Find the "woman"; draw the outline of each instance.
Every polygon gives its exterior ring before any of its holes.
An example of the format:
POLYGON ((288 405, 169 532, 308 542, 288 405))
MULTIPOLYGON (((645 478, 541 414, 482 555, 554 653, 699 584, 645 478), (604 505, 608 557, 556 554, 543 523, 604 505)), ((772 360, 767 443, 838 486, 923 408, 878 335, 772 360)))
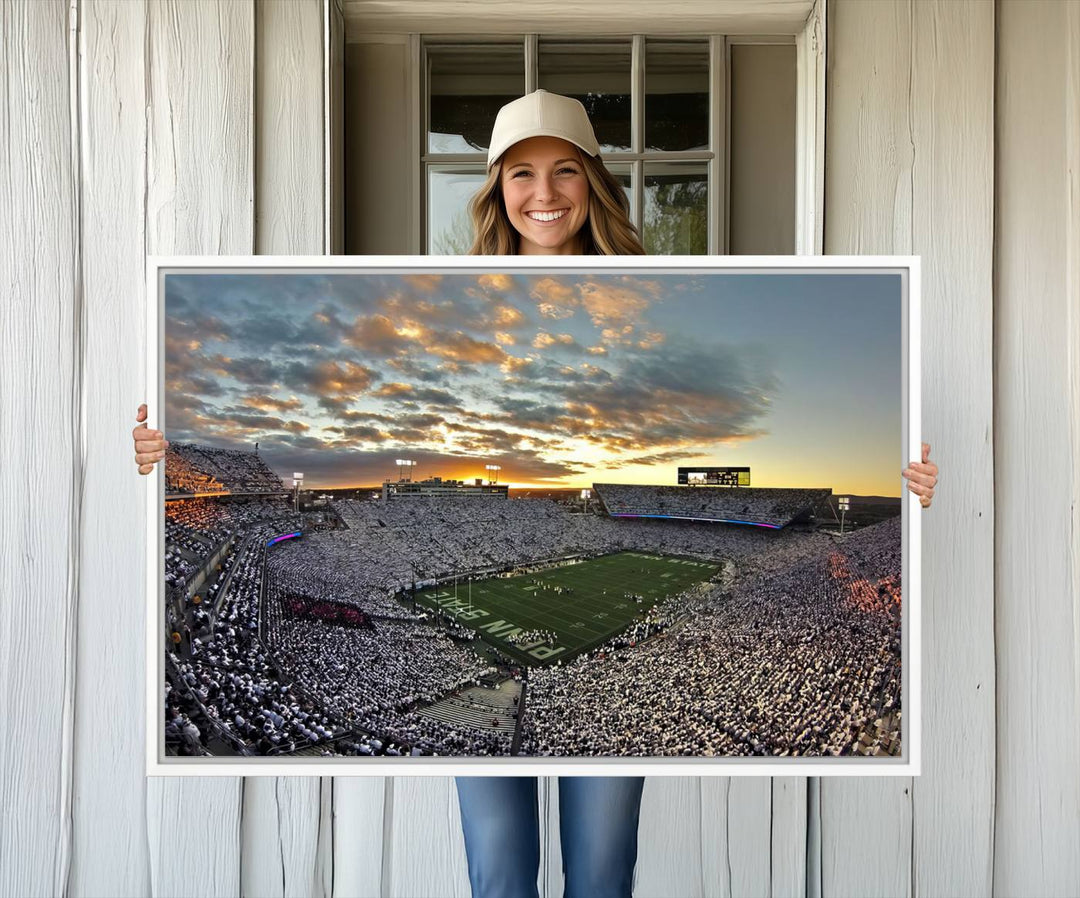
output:
MULTIPOLYGON (((475 233, 470 254, 497 255, 644 255, 644 250, 629 216, 629 205, 622 187, 599 159, 599 146, 583 105, 573 99, 539 90, 505 105, 498 113, 489 144, 488 177, 469 205, 475 233)), ((637 853, 637 830, 644 777, 559 777, 560 827, 566 898, 585 896, 630 896, 637 853)), ((539 862, 539 812, 535 777, 461 777, 456 779, 473 898, 536 898, 539 862)))
MULTIPOLYGON (((469 253, 489 255, 639 255, 645 253, 628 215, 629 207, 622 187, 600 161, 599 146, 583 106, 578 101, 540 90, 505 105, 496 118, 488 154, 488 178, 468 206, 476 234, 469 253)), ((563 777, 559 779, 560 822, 566 898, 630 895, 637 852, 637 833, 643 777, 563 777)), ((538 895, 539 833, 536 779, 531 777, 460 777, 456 778, 473 898, 514 898, 538 895)), ((923 443, 921 459, 901 472, 925 508, 931 505, 938 469, 928 458, 929 446, 923 443)), ((159 431, 149 431, 143 424, 133 430, 139 473, 148 474, 169 445, 159 431)), ((136 421, 146 421, 146 405, 140 407, 136 421)))

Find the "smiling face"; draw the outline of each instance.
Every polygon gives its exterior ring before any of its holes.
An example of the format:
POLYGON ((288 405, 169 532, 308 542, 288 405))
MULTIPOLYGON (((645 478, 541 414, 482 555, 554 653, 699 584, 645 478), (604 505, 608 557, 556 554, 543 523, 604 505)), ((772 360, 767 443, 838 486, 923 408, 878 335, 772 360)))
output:
POLYGON ((539 136, 523 140, 509 148, 502 158, 500 180, 503 199, 509 220, 520 236, 518 252, 523 255, 563 254, 580 254, 582 243, 579 234, 588 217, 589 187, 578 148, 569 142, 555 137, 539 136))

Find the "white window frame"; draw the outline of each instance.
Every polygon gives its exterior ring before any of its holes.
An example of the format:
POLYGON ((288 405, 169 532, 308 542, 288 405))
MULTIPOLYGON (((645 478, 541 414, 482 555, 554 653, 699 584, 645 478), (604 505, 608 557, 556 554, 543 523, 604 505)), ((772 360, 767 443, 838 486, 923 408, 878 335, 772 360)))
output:
MULTIPOLYGON (((728 210, 730 45, 737 43, 792 43, 796 45, 796 255, 814 255, 823 253, 825 82, 825 0, 816 0, 799 28, 766 35, 714 34, 709 37, 710 83, 710 144, 715 150, 657 154, 642 153, 644 103, 632 101, 632 153, 613 156, 611 161, 632 162, 635 204, 631 215, 636 224, 641 222, 644 202, 643 164, 654 159, 708 162, 709 230, 707 246, 709 254, 727 254, 728 210)), ((527 33, 494 31, 483 35, 448 33, 439 28, 430 34, 410 33, 410 115, 411 201, 409 207, 410 252, 423 254, 428 241, 426 163, 475 163, 475 154, 427 154, 426 41, 494 43, 522 38, 524 44, 526 93, 536 89, 539 35, 555 38, 564 36, 556 28, 527 33)), ((695 36, 651 30, 632 36, 632 97, 643 98, 645 37, 660 39, 695 36)), ((584 37, 627 37, 593 31, 584 37)), ((579 31, 565 37, 583 36, 579 31)))

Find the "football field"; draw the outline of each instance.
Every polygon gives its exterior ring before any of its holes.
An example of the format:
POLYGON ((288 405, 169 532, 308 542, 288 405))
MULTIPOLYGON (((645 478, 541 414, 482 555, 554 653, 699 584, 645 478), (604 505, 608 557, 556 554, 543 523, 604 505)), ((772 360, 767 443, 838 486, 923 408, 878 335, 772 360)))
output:
POLYGON ((442 609, 505 654, 533 667, 571 658, 607 640, 662 599, 713 576, 719 569, 719 565, 695 560, 633 552, 624 552, 536 572, 472 582, 462 577, 455 586, 451 583, 417 592, 417 600, 428 607, 442 609), (536 642, 514 645, 509 638, 530 630, 552 631, 557 635, 554 644, 536 642))

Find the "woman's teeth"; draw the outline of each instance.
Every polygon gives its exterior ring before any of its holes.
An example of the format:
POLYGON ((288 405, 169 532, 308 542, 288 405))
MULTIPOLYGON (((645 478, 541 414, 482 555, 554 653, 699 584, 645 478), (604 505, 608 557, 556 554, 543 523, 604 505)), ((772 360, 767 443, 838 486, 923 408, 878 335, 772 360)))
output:
POLYGON ((559 210, 561 211, 547 212, 531 212, 526 214, 531 218, 540 221, 552 221, 562 217, 566 212, 568 210, 559 210))

